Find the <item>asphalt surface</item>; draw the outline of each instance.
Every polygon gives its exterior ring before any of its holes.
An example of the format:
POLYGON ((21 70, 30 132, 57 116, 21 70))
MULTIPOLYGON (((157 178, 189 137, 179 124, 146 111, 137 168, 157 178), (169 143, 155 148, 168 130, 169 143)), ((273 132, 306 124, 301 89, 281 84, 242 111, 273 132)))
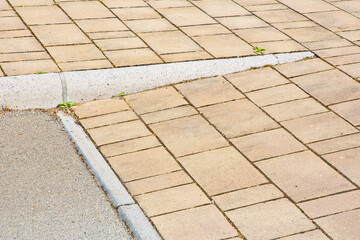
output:
POLYGON ((98 185, 83 161, 77 152, 61 124, 48 114, 40 111, 28 111, 18 112, 0 112, 0 240, 15 239, 75 239, 95 239, 99 240, 116 239, 132 239, 131 235, 102 190, 98 185))

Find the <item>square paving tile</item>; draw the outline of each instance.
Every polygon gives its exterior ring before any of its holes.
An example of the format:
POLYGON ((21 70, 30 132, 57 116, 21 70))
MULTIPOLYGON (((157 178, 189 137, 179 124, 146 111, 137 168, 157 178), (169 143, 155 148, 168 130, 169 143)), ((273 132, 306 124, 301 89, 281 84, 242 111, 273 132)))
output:
POLYGON ((111 8, 117 8, 134 7, 141 7, 148 6, 145 1, 141 0, 125 0, 127 1, 119 0, 105 0, 101 1, 108 7, 111 8))
POLYGON ((309 147, 319 154, 325 154, 338 151, 356 147, 360 147, 360 136, 359 132, 354 134, 340 137, 322 141, 307 145, 309 147))
POLYGON ((43 72, 59 72, 60 70, 52 60, 48 59, 49 60, 36 60, 17 62, 11 62, 3 63, 1 64, 2 68, 7 75, 19 75, 30 74, 34 74, 40 71, 43 72))
POLYGON ((204 151, 226 146, 228 145, 227 141, 205 120, 201 116, 193 116, 184 118, 167 121, 150 125, 151 128, 154 132, 162 141, 169 150, 177 157, 185 155, 204 151))
POLYGON ((333 104, 330 108, 334 111, 354 125, 360 125, 360 100, 353 100, 355 101, 346 102, 334 105, 333 104))
POLYGON ((91 117, 118 112, 126 110, 129 110, 129 108, 125 102, 125 101, 117 99, 105 99, 103 100, 99 100, 86 103, 77 105, 73 107, 72 108, 77 116, 81 119, 91 117))
POLYGON ((155 32, 162 31, 166 31, 177 30, 171 23, 164 18, 161 18, 157 19, 149 19, 137 20, 125 21, 125 22, 129 28, 133 31, 137 33, 155 32))
POLYGON ((228 101, 241 98, 244 98, 244 96, 222 77, 215 77, 213 78, 209 78, 176 85, 175 86, 192 104, 196 107, 228 101))
POLYGON ((91 44, 85 44, 83 45, 75 45, 63 46, 47 47, 47 49, 52 57, 58 62, 64 62, 83 61, 87 60, 104 59, 105 57, 102 53, 95 45, 91 44))
POLYGON ((72 23, 68 16, 57 6, 41 6, 37 7, 22 7, 16 8, 16 10, 23 19, 24 20, 26 24, 30 25, 41 24, 49 24, 68 23, 72 23))
POLYGON ((36 51, 40 51, 44 50, 44 49, 36 39, 37 38, 31 37, 26 37, 22 38, 14 38, 10 41, 7 39, 0 39, 0 51, 2 54, 7 53, 23 52, 36 51))
POLYGON ((148 47, 146 45, 140 38, 136 37, 130 37, 128 38, 108 39, 94 40, 95 44, 103 51, 112 50, 129 49, 140 48, 144 48, 148 47))
POLYGON ((111 166, 121 179, 121 180, 125 182, 134 180, 172 172, 173 171, 180 170, 180 167, 167 151, 163 147, 160 147, 141 151, 108 158, 108 160, 111 166))
POLYGON ((159 9, 160 13, 166 18, 177 26, 181 27, 182 26, 198 25, 205 24, 212 24, 217 22, 212 18, 207 15, 197 8, 195 7, 184 7, 182 8, 175 8, 159 9))
POLYGON ((208 24, 206 25, 201 25, 191 26, 181 27, 181 30, 185 32, 187 35, 191 37, 196 36, 215 35, 216 34, 230 34, 231 32, 226 28, 220 24, 208 24))
POLYGON ((247 92, 283 84, 290 82, 278 73, 278 72, 269 67, 264 67, 266 68, 262 68, 231 74, 225 76, 226 80, 227 79, 239 89, 243 92, 247 92))
POLYGON ((270 11, 256 12, 255 14, 262 19, 270 23, 288 22, 295 21, 300 21, 307 20, 305 17, 298 13, 292 10, 288 10, 290 9, 286 10, 280 10, 270 11))
POLYGON ((287 0, 280 0, 280 2, 297 11, 301 13, 307 13, 316 12, 329 11, 338 10, 338 9, 330 4, 325 2, 326 1, 308 0, 297 1, 287 0))
POLYGON ((303 239, 310 240, 328 240, 330 239, 319 230, 313 230, 308 232, 297 234, 288 237, 282 238, 280 239, 283 240, 305 240, 303 239))
POLYGON ((333 67, 327 63, 320 59, 316 58, 307 60, 303 61, 300 61, 292 63, 284 64, 276 66, 275 67, 276 69, 287 77, 294 77, 296 76, 308 74, 332 69, 333 67))
POLYGON ((77 20, 75 21, 79 26, 82 30, 88 33, 92 32, 96 32, 117 31, 124 31, 129 29, 118 19, 116 18, 106 18, 104 19, 93 19, 77 20))
POLYGON ((193 3, 212 17, 234 16, 243 15, 249 15, 250 13, 242 7, 239 5, 235 3, 230 0, 214 0, 212 1, 203 0, 199 1, 193 1, 193 3))
POLYGON ((268 24, 259 18, 255 16, 237 16, 235 17, 227 17, 217 18, 218 21, 222 24, 230 29, 243 29, 247 28, 251 29, 254 28, 267 27, 270 25, 268 24))
POLYGON ((145 19, 149 19, 162 18, 155 10, 150 7, 137 7, 135 8, 124 8, 112 9, 113 12, 122 20, 130 20, 145 19))
POLYGON ((25 29, 26 29, 26 27, 23 22, 22 22, 20 18, 16 17, 1 17, 0 20, 0 31, 8 30, 25 29))
POLYGON ((210 196, 246 187, 254 186, 263 183, 267 182, 266 178, 256 169, 237 151, 233 147, 223 148, 180 158, 178 160, 195 180, 210 196))
POLYGON ((304 152, 296 153, 267 160, 256 163, 256 164, 265 174, 291 198, 296 202, 323 196, 347 190, 354 189, 354 185, 353 185, 329 166, 321 159, 311 152, 309 150, 304 152))
POLYGON ((200 108, 199 111, 203 113, 208 120, 215 125, 217 129, 223 133, 226 137, 231 138, 262 131, 273 129, 280 126, 265 114, 255 105, 249 101, 244 99, 245 100, 238 100, 230 102, 223 103, 211 106, 200 108))
POLYGON ((114 17, 114 15, 105 7, 99 2, 97 1, 82 1, 78 2, 67 2, 61 3, 59 4, 62 9, 73 19, 83 19, 102 18, 107 18, 114 17))
POLYGON ((183 52, 197 51, 202 49, 191 39, 180 31, 172 31, 168 32, 164 32, 144 33, 138 35, 153 49, 159 54, 163 54, 183 52))
POLYGON ((287 132, 283 129, 276 129, 268 131, 245 136, 237 138, 231 140, 234 145, 244 154, 252 161, 273 157, 303 150, 307 148, 287 132))
POLYGON ((139 49, 129 49, 113 51, 109 51, 105 52, 106 57, 108 57, 111 62, 117 67, 127 66, 138 65, 149 64, 162 63, 163 61, 151 50, 147 48, 143 48, 139 49))
POLYGON ((166 239, 180 240, 189 239, 204 240, 215 239, 221 239, 238 236, 238 233, 231 225, 216 207, 212 205, 207 205, 182 211, 151 218, 161 235, 166 239))
POLYGON ((161 88, 157 89, 126 96, 125 99, 134 110, 136 113, 141 114, 162 110, 187 104, 187 101, 172 87, 161 88), (161 99, 161 101, 158 100, 161 99))
POLYGON ((306 14, 307 17, 331 30, 335 32, 350 30, 359 30, 360 28, 360 19, 346 12, 342 11, 332 11, 330 12, 326 12, 312 13, 306 14))
POLYGON ((210 203, 210 201, 197 185, 193 183, 181 186, 175 187, 141 195, 136 197, 135 198, 146 214, 150 217, 157 215, 190 208, 210 203))
POLYGON ((266 27, 264 28, 260 28, 255 30, 251 29, 246 29, 236 30, 234 31, 237 35, 243 39, 248 42, 256 42, 273 41, 286 40, 290 38, 283 33, 276 29, 272 27, 266 27))
POLYGON ((360 98, 360 85, 352 79, 343 73, 337 70, 331 70, 329 71, 321 72, 299 77, 291 79, 299 86, 308 93, 318 100, 326 105, 337 103, 344 101, 360 98))
POLYGON ((314 229, 315 227, 310 220, 308 220, 288 199, 281 199, 279 200, 259 204, 227 212, 226 214, 234 223, 247 239, 252 240, 263 240, 272 239, 308 230, 314 229))

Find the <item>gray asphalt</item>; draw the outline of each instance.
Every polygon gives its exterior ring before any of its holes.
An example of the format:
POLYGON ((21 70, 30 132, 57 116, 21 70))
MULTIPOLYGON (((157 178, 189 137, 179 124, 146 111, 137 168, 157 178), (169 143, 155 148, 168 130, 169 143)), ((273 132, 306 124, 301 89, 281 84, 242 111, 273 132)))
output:
POLYGON ((68 137, 61 124, 48 114, 40 111, 25 111, 21 112, 0 112, 0 240, 17 239, 35 239, 39 240, 46 239, 82 239, 87 240, 94 239, 98 240, 117 239, 132 239, 131 235, 102 190, 98 185, 68 137))

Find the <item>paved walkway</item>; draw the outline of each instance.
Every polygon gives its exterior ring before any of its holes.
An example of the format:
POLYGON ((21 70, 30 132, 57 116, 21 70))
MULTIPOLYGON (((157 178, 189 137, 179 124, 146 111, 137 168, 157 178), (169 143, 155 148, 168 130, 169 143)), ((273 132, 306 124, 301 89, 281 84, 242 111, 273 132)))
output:
POLYGON ((355 240, 360 237, 360 131, 360 84, 356 81, 322 60, 316 58, 294 63, 262 68, 218 77, 196 80, 126 96, 122 99, 116 98, 90 102, 73 108, 81 123, 124 184, 165 239, 239 239, 243 237, 249 240, 285 239, 318 240, 322 239, 355 240))

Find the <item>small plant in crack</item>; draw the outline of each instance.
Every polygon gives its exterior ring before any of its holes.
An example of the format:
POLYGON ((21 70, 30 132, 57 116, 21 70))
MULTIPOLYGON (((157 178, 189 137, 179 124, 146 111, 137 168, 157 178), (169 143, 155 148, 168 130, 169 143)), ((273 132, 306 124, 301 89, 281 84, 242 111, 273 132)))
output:
POLYGON ((2 104, 0 110, 2 111, 6 111, 4 112, 9 111, 11 110, 9 106, 7 104, 3 104, 3 106, 2 104))
POLYGON ((73 106, 77 105, 77 103, 70 101, 69 102, 59 103, 57 107, 64 108, 69 108, 73 106))
POLYGON ((254 52, 254 53, 259 54, 263 54, 264 51, 266 51, 266 49, 256 46, 253 46, 254 52))
POLYGON ((36 72, 36 74, 45 74, 45 72, 39 71, 40 72, 36 72))
POLYGON ((125 94, 126 93, 122 92, 118 94, 118 97, 121 97, 125 95, 125 94))

